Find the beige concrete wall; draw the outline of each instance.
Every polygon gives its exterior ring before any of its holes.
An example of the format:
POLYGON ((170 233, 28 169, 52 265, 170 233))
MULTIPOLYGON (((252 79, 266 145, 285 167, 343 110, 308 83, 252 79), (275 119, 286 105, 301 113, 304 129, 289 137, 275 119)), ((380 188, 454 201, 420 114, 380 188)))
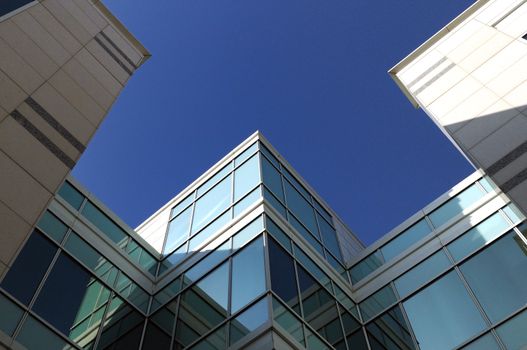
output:
POLYGON ((480 1, 475 6, 480 7, 444 34, 439 35, 439 40, 427 49, 406 59, 404 65, 392 72, 405 88, 407 92, 471 161, 476 167, 484 169, 492 178, 523 210, 527 211, 527 71, 527 40, 522 38, 527 32, 527 3, 522 0, 500 0, 480 1))
POLYGON ((16 11, 0 18, 0 223, 0 276, 7 270, 41 214, 60 185, 77 161, 127 81, 149 54, 98 1, 94 4, 91 0, 45 0, 33 2, 21 11, 16 11))

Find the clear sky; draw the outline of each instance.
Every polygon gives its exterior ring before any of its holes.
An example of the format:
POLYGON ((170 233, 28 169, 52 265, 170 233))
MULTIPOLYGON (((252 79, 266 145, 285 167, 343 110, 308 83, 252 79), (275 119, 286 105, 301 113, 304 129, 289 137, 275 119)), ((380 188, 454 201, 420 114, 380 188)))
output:
POLYGON ((131 79, 73 172, 74 176, 131 226, 135 227, 256 130, 260 130, 282 154, 367 245, 371 243, 474 171, 469 164, 421 110, 415 110, 386 72, 390 68, 474 2, 463 0, 180 0, 104 0, 107 6, 154 55, 131 79))

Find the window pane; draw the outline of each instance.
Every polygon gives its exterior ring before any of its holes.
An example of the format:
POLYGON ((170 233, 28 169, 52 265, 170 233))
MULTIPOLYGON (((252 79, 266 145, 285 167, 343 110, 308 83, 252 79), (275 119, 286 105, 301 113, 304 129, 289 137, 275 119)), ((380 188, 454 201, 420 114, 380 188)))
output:
POLYGON ((232 320, 230 324, 230 343, 231 345, 235 343, 247 335, 255 330, 263 324, 269 319, 268 308, 268 303, 266 297, 253 305, 248 309, 232 320))
POLYGON ((489 333, 484 336, 466 346, 461 349, 466 350, 500 350, 500 348, 497 342, 494 337, 491 333, 489 333))
POLYGON ((258 155, 255 155, 234 171, 234 201, 236 201, 242 197, 257 186, 260 182, 260 178, 259 161, 258 155))
POLYGON ((289 182, 285 181, 285 192, 287 200, 287 206, 295 215, 314 235, 318 236, 318 232, 313 209, 309 203, 289 182))
POLYGON ((143 327, 144 317, 127 304, 120 297, 114 297, 108 308, 108 313, 104 322, 101 335, 96 349, 121 349, 132 350, 138 348, 140 341, 143 327))
POLYGON ((223 168, 207 181, 197 189, 197 195, 198 197, 205 193, 206 192, 216 184, 219 180, 223 178, 229 173, 232 171, 233 167, 232 163, 229 163, 228 165, 223 168))
POLYGON ((242 229, 233 237, 233 251, 234 251, 240 248, 247 242, 253 238, 263 230, 263 218, 264 217, 260 216, 242 229))
POLYGON ((81 205, 85 198, 82 194, 69 183, 65 182, 58 192, 59 196, 61 197, 67 202, 74 208, 77 210, 79 209, 81 205))
POLYGON ((224 210, 230 206, 231 202, 231 182, 232 174, 219 183, 211 190, 198 200, 195 205, 195 209, 192 227, 192 233, 197 232, 224 210))
POLYGON ((282 179, 280 174, 278 170, 273 166, 271 164, 265 157, 261 157, 262 163, 262 169, 263 181, 266 185, 280 200, 284 201, 284 195, 282 185, 282 179))
POLYGON ((54 256, 57 250, 56 246, 46 238, 40 234, 33 232, 2 282, 1 286, 21 302, 28 305, 30 301, 54 256))
POLYGON ((314 249, 322 256, 324 256, 323 250, 322 246, 312 234, 293 216, 292 215, 288 215, 289 221, 295 229, 299 232, 301 236, 305 238, 314 249))
POLYGON ((235 166, 237 166, 241 164, 253 154, 258 150, 258 142, 255 142, 248 148, 235 158, 234 163, 235 166))
POLYGON ((175 206, 172 208, 170 217, 171 219, 176 216, 193 202, 195 195, 193 191, 191 194, 181 201, 175 206))
POLYGON ((291 244, 291 240, 289 238, 282 229, 279 228, 272 220, 267 217, 266 218, 266 228, 269 233, 279 242, 285 247, 287 251, 292 252, 291 244))
POLYGON ((364 278, 381 266, 383 265, 384 261, 379 251, 376 251, 355 265, 351 268, 350 272, 352 283, 356 283, 364 278))
POLYGON ((347 342, 349 346, 350 349, 357 350, 368 350, 368 345, 367 345, 365 337, 361 329, 353 334, 347 337, 347 342))
POLYGON ((305 345, 304 337, 303 328, 302 324, 296 316, 292 313, 277 300, 274 297, 272 302, 273 306, 273 317, 274 321, 302 345, 305 345))
POLYGON ((261 198, 261 192, 260 187, 258 187, 255 189, 249 194, 241 200, 236 204, 234 206, 234 217, 238 216, 240 214, 246 209, 261 198))
POLYGON ((146 328, 145 334, 142 347, 143 350, 169 350, 170 348, 171 335, 169 332, 168 334, 160 328, 155 325, 151 322, 149 322, 146 328))
POLYGON ((42 345, 45 344, 47 350, 59 350, 74 349, 74 347, 69 344, 33 317, 29 316, 26 320, 19 333, 16 340, 23 345, 29 350, 38 350, 42 349, 42 345))
POLYGON ((295 244, 294 247, 294 254, 297 259, 312 275, 316 277, 319 282, 328 289, 331 290, 331 281, 327 275, 323 271, 295 244))
POLYGON ((497 237, 509 226, 502 214, 498 212, 483 221, 465 233, 460 237, 448 245, 447 247, 455 261, 460 261, 460 260, 480 247, 484 246, 497 237))
POLYGON ((465 209, 469 207, 484 196, 485 194, 480 188, 477 184, 474 184, 456 196, 445 203, 440 207, 431 213, 429 217, 435 227, 437 228, 445 223, 459 214, 465 209))
POLYGON ((500 326, 496 329, 499 336, 505 345, 508 350, 523 350, 525 345, 527 342, 527 332, 525 332, 525 326, 527 323, 527 311, 523 311, 523 312, 508 321, 504 324, 500 326))
POLYGON ((219 247, 213 250, 210 254, 184 273, 184 281, 183 285, 185 286, 189 285, 194 282, 201 277, 229 255, 231 245, 229 240, 219 247))
MULTIPOLYGON (((370 341, 372 344, 383 344, 379 347, 372 346, 372 349, 405 349, 403 350, 415 349, 412 338, 410 329, 405 320, 399 306, 396 306, 376 319, 366 327, 370 341)), ((444 349, 438 347, 437 349, 444 349)))
POLYGON ((324 244, 329 250, 332 254, 340 260, 342 260, 342 256, 340 251, 340 247, 338 242, 337 235, 335 229, 331 226, 329 224, 321 215, 317 213, 317 216, 319 224, 321 234, 324 244))
POLYGON ((7 335, 12 336, 15 330, 23 315, 24 311, 14 303, 1 294, 0 295, 0 330, 7 334, 7 335))
POLYGON ((271 239, 269 239, 269 259, 272 289, 274 292, 292 308, 299 313, 298 297, 295 268, 294 267, 293 258, 288 254, 276 243, 271 239))
POLYGON ((231 210, 230 209, 216 219, 200 232, 193 237, 189 242, 189 252, 196 251, 196 248, 211 237, 213 235, 220 229, 228 223, 232 218, 231 210))
POLYGON ((168 254, 175 249, 189 237, 191 215, 192 213, 192 207, 189 207, 180 214, 170 222, 163 254, 168 254))
POLYGON ((222 325, 222 326, 197 344, 189 348, 192 350, 225 350, 227 346, 227 336, 226 338, 227 330, 227 325, 222 325))
POLYGON ((395 303, 397 299, 393 290, 391 286, 388 285, 383 288, 372 295, 360 303, 360 309, 362 313, 364 321, 368 320, 388 307, 395 303))
POLYGON ((525 216, 523 214, 523 213, 512 203, 503 208, 503 210, 505 213, 513 223, 517 223, 521 221, 525 220, 525 216))
POLYGON ((482 330, 486 327, 481 315, 472 301, 456 272, 452 271, 405 302, 403 304, 419 344, 422 350, 435 349, 452 349, 482 330))
POLYGON ((527 303, 527 280, 524 275, 527 270, 527 251, 525 245, 515 232, 511 232, 460 266, 461 270, 489 318, 494 322, 499 321, 527 303))
POLYGON ((193 289, 201 295, 205 296, 220 313, 226 314, 228 299, 228 291, 229 269, 228 263, 225 263, 218 268, 202 280, 198 282, 193 289))
MULTIPOLYGON (((282 167, 282 171, 284 175, 295 188, 309 201, 311 197, 310 198, 310 194, 307 191, 296 179, 285 167, 282 167)), ((287 194, 287 189, 286 191, 286 196, 287 194)))
POLYGON ((128 235, 116 224, 107 216, 90 202, 88 201, 83 208, 81 213, 104 234, 116 244, 122 247, 127 243, 128 235))
POLYGON ((260 150, 267 158, 276 168, 280 168, 280 165, 278 160, 261 142, 260 144, 260 150))
POLYGON ((260 237, 245 248, 232 259, 232 286, 231 291, 232 295, 231 308, 231 312, 234 313, 261 294, 265 291, 265 272, 263 242, 263 237, 260 237))
POLYGON ((59 243, 61 242, 65 235, 68 230, 68 227, 54 215, 47 210, 37 224, 37 227, 47 234, 59 243))
POLYGON ((395 280, 395 285, 401 298, 404 298, 414 291, 419 287, 432 279, 447 269, 451 265, 450 261, 443 250, 440 250, 395 280))
POLYGON ((403 232, 380 249, 385 259, 385 261, 389 261, 426 236, 432 231, 425 219, 423 219, 414 225, 403 232))
POLYGON ((264 197, 269 204, 281 215, 285 218, 286 218, 287 214, 285 207, 280 202, 264 185, 264 197))

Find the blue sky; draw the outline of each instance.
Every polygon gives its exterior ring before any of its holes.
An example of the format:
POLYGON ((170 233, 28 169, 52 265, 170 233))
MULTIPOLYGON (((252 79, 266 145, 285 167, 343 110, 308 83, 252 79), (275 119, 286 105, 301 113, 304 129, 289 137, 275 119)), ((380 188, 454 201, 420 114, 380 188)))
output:
POLYGON ((474 1, 460 0, 426 1, 404 0, 393 1, 339 0, 104 0, 107 6, 154 55, 131 79, 73 172, 75 177, 132 227, 136 226, 258 128, 366 244, 371 243, 471 173, 473 169, 421 110, 414 109, 386 72, 390 68, 470 5, 474 1))

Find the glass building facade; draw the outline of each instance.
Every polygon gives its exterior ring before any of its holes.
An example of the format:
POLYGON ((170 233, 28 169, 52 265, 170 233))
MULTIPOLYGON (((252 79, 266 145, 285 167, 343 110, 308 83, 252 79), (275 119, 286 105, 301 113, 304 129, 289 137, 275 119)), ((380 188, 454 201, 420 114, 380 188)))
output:
POLYGON ((349 259, 342 241, 353 234, 338 224, 338 217, 261 135, 257 132, 135 230, 131 229, 73 179, 69 177, 43 215, 8 272, 0 280, 0 343, 12 348, 45 349, 343 349, 355 350, 400 349, 522 349, 527 343, 527 283, 522 275, 527 267, 527 227, 522 214, 482 173, 475 173, 368 248, 349 259))

